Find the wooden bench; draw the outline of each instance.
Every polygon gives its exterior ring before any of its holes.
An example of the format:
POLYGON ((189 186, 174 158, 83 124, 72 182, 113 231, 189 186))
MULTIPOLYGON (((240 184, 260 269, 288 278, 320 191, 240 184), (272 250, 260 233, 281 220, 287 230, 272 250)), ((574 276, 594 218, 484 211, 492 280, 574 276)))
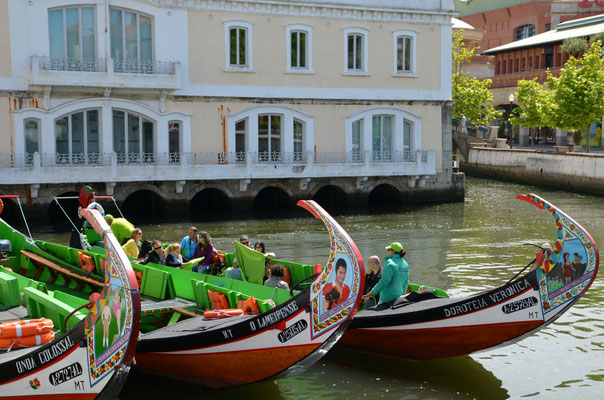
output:
POLYGON ((59 275, 63 277, 66 286, 72 280, 77 282, 76 290, 79 290, 85 286, 89 286, 91 291, 96 291, 98 287, 104 287, 104 284, 96 280, 78 274, 60 266, 53 262, 43 257, 31 252, 25 250, 21 250, 21 253, 29 258, 32 263, 36 268, 37 271, 33 278, 34 280, 38 280, 45 269, 48 269, 50 276, 51 276, 47 283, 51 284, 57 279, 59 275))
POLYGON ((571 147, 569 146, 554 146, 557 152, 562 153, 566 153, 571 151, 571 147))

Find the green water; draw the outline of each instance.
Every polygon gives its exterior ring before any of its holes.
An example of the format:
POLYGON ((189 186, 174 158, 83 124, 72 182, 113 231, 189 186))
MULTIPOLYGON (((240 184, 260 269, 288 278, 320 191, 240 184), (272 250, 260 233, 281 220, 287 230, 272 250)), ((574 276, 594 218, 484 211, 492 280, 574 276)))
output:
MULTIPOLYGON (((604 313, 600 305, 604 299, 604 285, 600 275, 585 296, 553 324, 521 342, 488 352, 450 359, 427 362, 405 362, 334 350, 304 374, 293 378, 267 381, 234 389, 211 390, 161 379, 132 371, 120 399, 151 398, 213 398, 360 399, 364 398, 425 399, 475 398, 484 399, 522 398, 555 399, 600 399, 604 397, 604 313)), ((412 281, 445 289, 452 295, 467 294, 501 285, 522 269, 535 255, 534 247, 522 244, 526 242, 554 242, 555 227, 549 213, 514 198, 517 194, 533 192, 555 204, 587 229, 599 245, 604 246, 604 202, 602 198, 559 192, 533 187, 467 178, 466 202, 423 207, 388 214, 343 216, 336 218, 356 243, 365 258, 373 254, 385 256, 384 247, 392 241, 401 241, 406 249, 412 281)), ((275 252, 279 258, 312 264, 325 262, 328 255, 328 237, 321 223, 310 216, 306 218, 243 221, 219 223, 182 222, 171 224, 141 226, 146 238, 179 242, 191 224, 210 233, 217 248, 232 252, 232 242, 245 232, 252 241, 264 240, 268 251, 275 252)), ((37 232, 37 238, 68 242, 64 235, 37 232)))

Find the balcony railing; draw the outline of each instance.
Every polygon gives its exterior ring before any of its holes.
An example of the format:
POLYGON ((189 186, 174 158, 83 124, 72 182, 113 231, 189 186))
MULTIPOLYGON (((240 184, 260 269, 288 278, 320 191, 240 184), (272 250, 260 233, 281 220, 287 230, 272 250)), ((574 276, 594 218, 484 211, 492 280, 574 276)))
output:
POLYGON ((71 71, 94 72, 106 72, 106 64, 104 59, 91 59, 81 60, 74 58, 61 58, 39 57, 39 66, 40 70, 51 71, 71 71))
POLYGON ((159 74, 174 75, 176 71, 174 62, 155 61, 121 60, 115 60, 109 59, 107 63, 104 58, 80 60, 76 58, 64 58, 38 57, 39 69, 45 71, 67 71, 90 72, 108 72, 108 68, 112 68, 112 72, 117 73, 144 74, 159 74))
POLYGON ((104 153, 43 154, 33 153, 0 155, 0 167, 27 167, 39 165, 41 167, 94 167, 130 165, 243 165, 249 164, 260 165, 268 164, 273 165, 320 164, 333 164, 386 163, 417 162, 417 156, 421 153, 421 161, 426 163, 428 151, 398 151, 396 152, 313 152, 306 153, 298 152, 231 152, 159 153, 118 152, 104 153))
POLYGON ((543 69, 532 69, 514 73, 495 75, 492 79, 492 83, 491 87, 499 87, 516 86, 519 80, 530 80, 534 78, 538 78, 538 82, 543 83, 547 78, 548 71, 553 74, 551 75, 558 76, 561 70, 560 66, 555 68, 543 69))

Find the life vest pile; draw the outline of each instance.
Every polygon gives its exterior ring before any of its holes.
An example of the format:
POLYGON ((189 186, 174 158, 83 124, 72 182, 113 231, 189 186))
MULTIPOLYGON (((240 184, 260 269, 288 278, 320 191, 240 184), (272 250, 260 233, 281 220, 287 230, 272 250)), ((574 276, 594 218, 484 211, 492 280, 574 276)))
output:
POLYGON ((52 320, 44 318, 38 319, 25 320, 0 324, 0 349, 7 350, 35 346, 47 343, 54 340, 55 335, 52 329, 54 326, 52 320))

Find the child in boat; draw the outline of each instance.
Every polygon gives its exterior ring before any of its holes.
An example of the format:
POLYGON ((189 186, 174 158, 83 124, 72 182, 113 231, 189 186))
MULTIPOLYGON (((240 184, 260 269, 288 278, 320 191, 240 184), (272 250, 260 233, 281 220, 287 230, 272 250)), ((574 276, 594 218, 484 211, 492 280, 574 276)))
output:
POLYGON ((386 258, 386 263, 382 271, 382 277, 375 286, 367 295, 368 298, 374 297, 380 294, 378 305, 386 308, 400 296, 406 293, 409 285, 409 279, 408 264, 403 258, 406 254, 400 242, 394 242, 385 248, 389 254, 386 258))
POLYGON ((181 246, 177 243, 171 243, 165 250, 166 257, 165 262, 166 266, 178 268, 182 266, 183 260, 181 253, 181 246))
POLYGON ((271 277, 264 282, 264 286, 275 287, 285 289, 289 289, 289 285, 284 281, 282 279, 285 275, 284 271, 284 267, 280 264, 273 264, 270 269, 271 277))
POLYGON ((143 235, 141 228, 135 228, 132 232, 131 237, 122 247, 127 256, 133 258, 138 258, 139 250, 139 246, 141 242, 143 235))

